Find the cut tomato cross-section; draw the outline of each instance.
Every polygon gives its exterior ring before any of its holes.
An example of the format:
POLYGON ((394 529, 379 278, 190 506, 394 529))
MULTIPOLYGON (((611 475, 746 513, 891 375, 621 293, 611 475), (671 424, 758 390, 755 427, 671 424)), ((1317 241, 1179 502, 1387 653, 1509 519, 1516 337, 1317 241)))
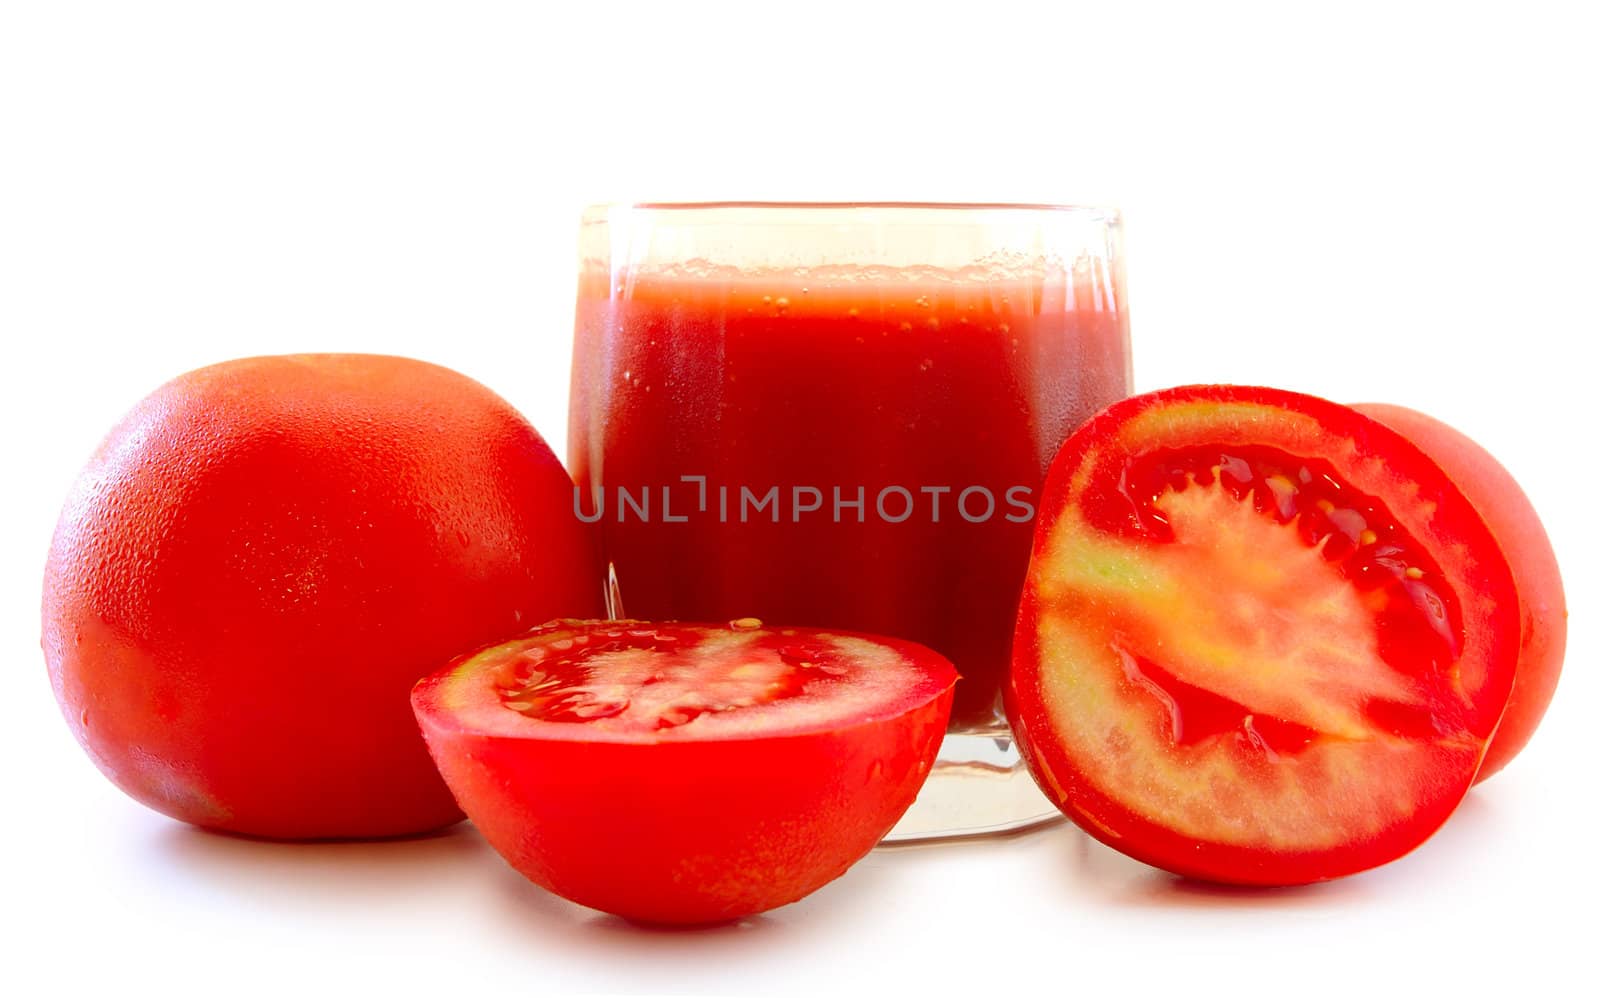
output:
POLYGON ((1515 666, 1518 609, 1506 562, 1478 516, 1439 468, 1409 443, 1369 418, 1332 402, 1270 389, 1209 386, 1168 390, 1117 403, 1079 430, 1064 446, 1049 475, 1018 625, 1006 705, 1025 756, 1042 787, 1081 826, 1116 849, 1175 872, 1214 880, 1272 884, 1324 880, 1387 862, 1416 846, 1445 820, 1469 787, 1506 702, 1515 666))
POLYGON ((610 621, 558 621, 467 657, 416 687, 412 702, 430 750, 458 802, 494 848, 530 880, 582 904, 645 922, 690 923, 730 920, 796 900, 837 877, 881 839, 910 805, 931 767, 950 712, 956 673, 946 658, 908 642, 841 632, 763 628, 756 620, 717 626, 610 621))

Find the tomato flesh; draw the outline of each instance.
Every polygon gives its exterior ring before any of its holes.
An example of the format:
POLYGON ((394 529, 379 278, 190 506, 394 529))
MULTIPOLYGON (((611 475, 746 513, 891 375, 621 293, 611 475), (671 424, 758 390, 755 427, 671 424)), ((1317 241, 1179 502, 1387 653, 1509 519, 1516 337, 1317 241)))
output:
POLYGON ((835 878, 875 845, 910 805, 933 763, 950 710, 956 673, 948 661, 920 645, 857 634, 763 627, 743 619, 723 626, 606 621, 557 621, 463 659, 416 688, 412 702, 430 751, 459 803, 496 849, 530 880, 573 901, 638 921, 677 924, 728 921, 795 901, 835 878))
POLYGON ((1476 781, 1480 782, 1499 771, 1527 745, 1552 700, 1563 664, 1566 643, 1567 613, 1564 588, 1554 549, 1532 502, 1506 468, 1478 444, 1450 426, 1420 412, 1387 404, 1358 404, 1353 407, 1402 434, 1437 462, 1481 515, 1507 558, 1517 588, 1521 622, 1521 644, 1515 680, 1505 713, 1489 747, 1476 781))
POLYGON ((1169 390, 1116 404, 1080 430, 1064 447, 1049 475, 1018 626, 1007 705, 1024 755, 1045 792, 1092 834, 1137 858, 1189 876, 1245 883, 1303 883, 1350 873, 1396 858, 1431 834, 1465 794, 1506 703, 1518 631, 1507 566, 1478 517, 1437 467, 1397 435, 1341 405, 1276 390, 1212 386, 1169 390))

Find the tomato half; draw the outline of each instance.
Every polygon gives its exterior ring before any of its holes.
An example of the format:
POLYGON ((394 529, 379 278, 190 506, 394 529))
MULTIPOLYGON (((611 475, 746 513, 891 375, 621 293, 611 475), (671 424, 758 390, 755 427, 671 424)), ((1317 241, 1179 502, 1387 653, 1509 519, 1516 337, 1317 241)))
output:
POLYGON ((457 801, 493 847, 530 880, 575 902, 638 921, 686 924, 730 920, 795 901, 839 876, 878 842, 911 804, 933 763, 950 710, 956 673, 948 660, 917 644, 856 634, 794 629, 768 630, 748 619, 721 626, 560 620, 468 657, 418 685, 411 700, 429 748, 457 801))
POLYGON ((1264 387, 1194 386, 1141 395, 1109 407, 1066 441, 1048 476, 1018 623, 1006 705, 1021 748, 1040 787, 1081 827, 1113 848, 1176 873, 1223 882, 1282 885, 1328 879, 1386 863, 1415 847, 1443 823, 1470 787, 1512 688, 1519 632, 1516 594, 1506 560, 1479 515, 1437 465, 1395 432, 1344 405, 1264 387))

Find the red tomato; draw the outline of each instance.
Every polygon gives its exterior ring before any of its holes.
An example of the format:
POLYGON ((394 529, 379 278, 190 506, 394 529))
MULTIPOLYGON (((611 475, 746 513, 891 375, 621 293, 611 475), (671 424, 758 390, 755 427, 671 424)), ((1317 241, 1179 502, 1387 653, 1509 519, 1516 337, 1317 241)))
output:
POLYGON ((1081 827, 1115 849, 1179 874, 1233 883, 1291 884, 1348 875, 1397 858, 1425 840, 1453 811, 1471 784, 1512 688, 1519 630, 1512 574, 1484 521, 1441 469, 1402 437, 1361 413, 1324 400, 1266 388, 1195 386, 1138 396, 1107 408, 1066 441, 1047 478, 1019 620, 1007 706, 1020 747, 1042 789, 1081 827))
POLYGON ((73 732, 105 774, 139 801, 180 820, 229 831, 279 838, 372 837, 421 832, 459 820, 460 813, 433 767, 406 706, 410 686, 453 655, 562 612, 595 613, 600 595, 592 538, 571 512, 571 482, 537 432, 502 399, 461 374, 411 359, 358 355, 313 355, 237 360, 182 375, 144 400, 111 432, 74 487, 57 526, 44 579, 43 645, 55 692, 73 732))
POLYGON ((1564 589, 1554 550, 1533 505, 1508 471, 1477 443, 1446 424, 1414 410, 1387 404, 1358 404, 1353 407, 1404 435, 1441 466, 1481 515, 1506 556, 1518 591, 1521 627, 1521 644, 1516 676, 1505 714, 1490 744, 1476 781, 1480 782, 1502 769, 1528 742, 1548 708, 1560 675, 1566 646, 1567 613, 1564 589))
POLYGON ((412 703, 432 754, 462 807, 494 848, 531 881, 578 903, 647 923, 705 923, 734 919, 797 900, 836 878, 874 846, 912 803, 933 762, 949 715, 956 673, 948 660, 917 644, 856 634, 795 629, 767 630, 749 619, 724 626, 557 620, 513 641, 477 653, 417 685, 412 703))

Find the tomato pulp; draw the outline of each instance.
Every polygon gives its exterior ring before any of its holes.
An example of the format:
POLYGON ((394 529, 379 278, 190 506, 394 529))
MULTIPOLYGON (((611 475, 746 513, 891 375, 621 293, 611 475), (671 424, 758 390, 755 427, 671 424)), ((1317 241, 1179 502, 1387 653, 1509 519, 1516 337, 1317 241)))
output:
POLYGON ((955 671, 948 661, 924 647, 865 635, 761 627, 754 619, 711 626, 624 621, 553 621, 517 639, 477 652, 416 686, 412 703, 430 750, 456 799, 496 850, 533 882, 579 903, 648 923, 702 923, 734 919, 796 900, 837 877, 872 848, 908 808, 931 767, 947 722, 955 671))
POLYGON ((605 271, 588 270, 580 285, 569 451, 588 515, 601 515, 603 539, 629 614, 664 619, 723 619, 750 614, 774 623, 831 627, 893 635, 930 646, 951 658, 962 674, 953 720, 976 727, 995 720, 1039 488, 1055 449, 1077 424, 1129 390, 1128 332, 1121 291, 1098 271, 979 277, 929 270, 819 268, 804 272, 709 271, 701 274, 635 274, 619 287, 605 271))
POLYGON ((1440 465, 1479 512, 1507 557, 1518 591, 1521 631, 1517 673, 1507 708, 1477 777, 1479 783, 1500 770, 1527 745, 1553 698, 1563 663, 1566 644, 1567 612, 1564 588, 1554 549, 1533 504, 1508 471, 1480 445, 1453 428, 1423 413, 1388 404, 1359 404, 1353 407, 1404 435, 1440 465))
POLYGON ((1141 395, 1108 408, 1069 439, 1050 472, 1019 618, 1006 706, 1020 747, 1042 789, 1086 831, 1131 856, 1182 874, 1236 883, 1293 884, 1348 874, 1394 859, 1427 838, 1455 808, 1471 784, 1506 705, 1517 661, 1518 598, 1506 560, 1485 523, 1441 468, 1400 435, 1352 409, 1319 399, 1260 387, 1197 386, 1141 395))

